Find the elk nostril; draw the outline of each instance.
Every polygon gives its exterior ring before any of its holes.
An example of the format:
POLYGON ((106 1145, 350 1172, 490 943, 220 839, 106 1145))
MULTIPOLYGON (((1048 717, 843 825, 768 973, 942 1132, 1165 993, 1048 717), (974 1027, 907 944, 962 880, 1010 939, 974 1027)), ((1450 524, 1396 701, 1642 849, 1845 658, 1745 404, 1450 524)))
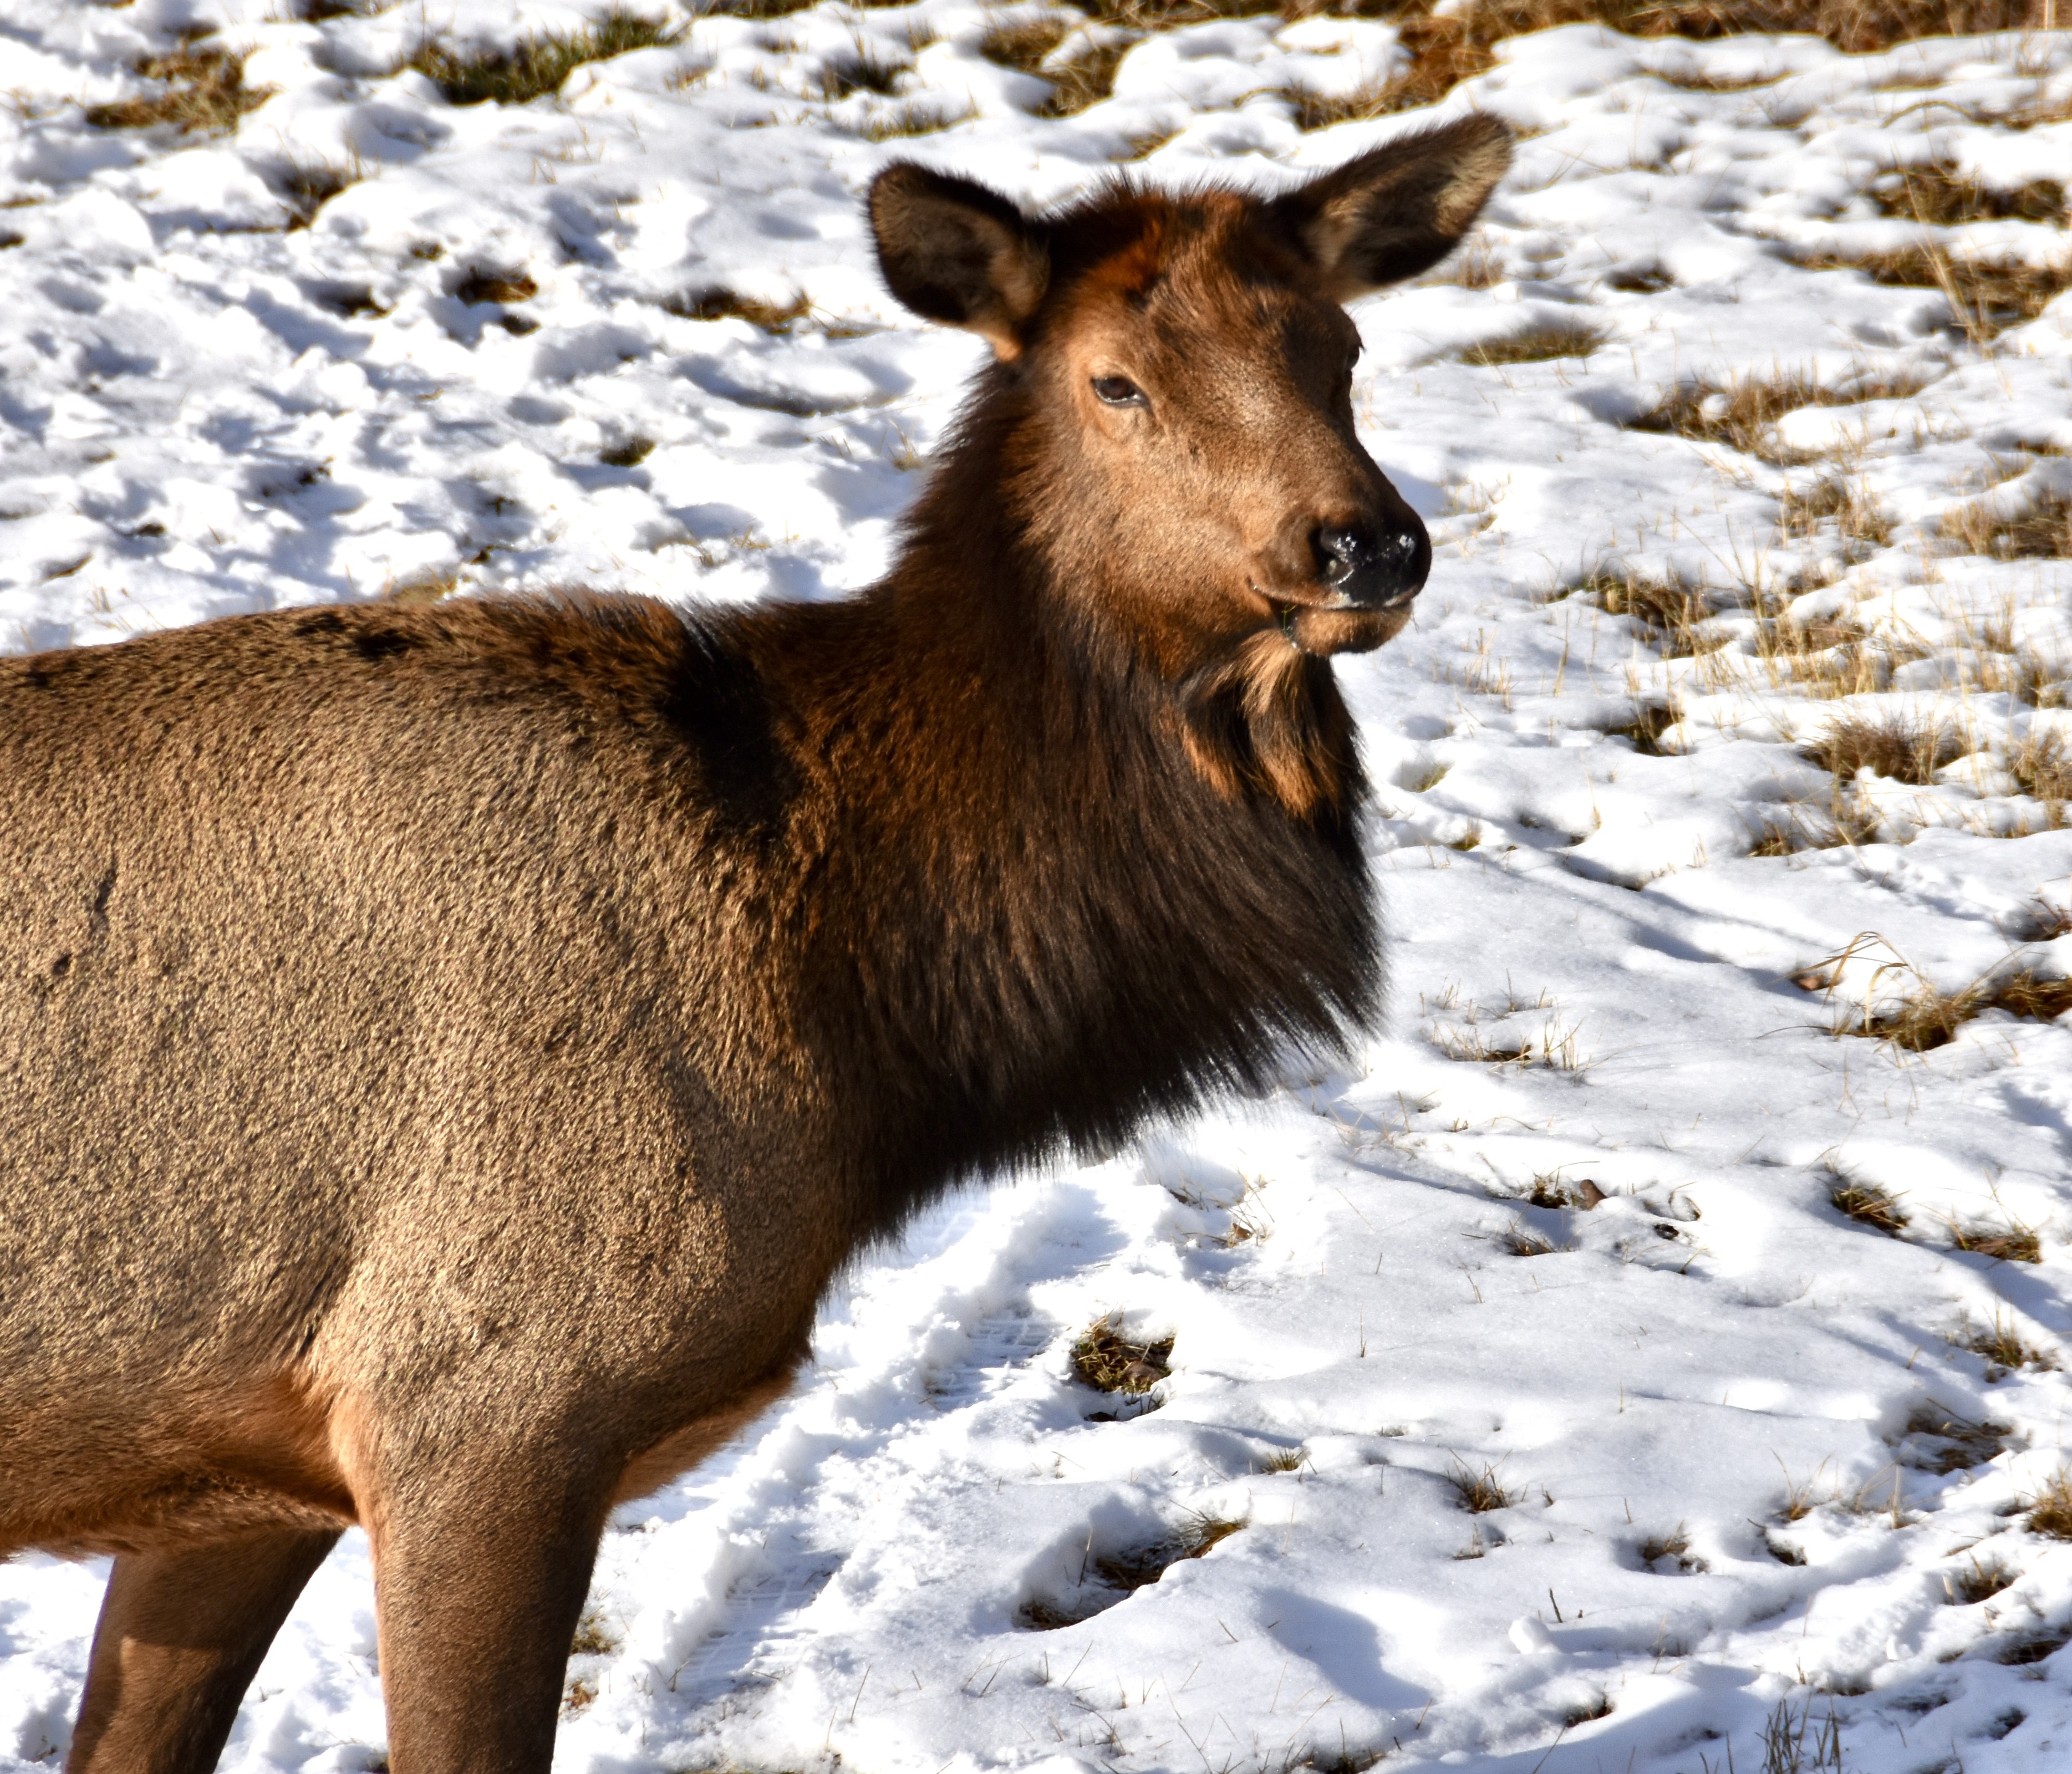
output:
POLYGON ((1384 552, 1372 532, 1349 527, 1320 527, 1313 534, 1313 544, 1322 578, 1334 585, 1342 585, 1376 565, 1384 552))

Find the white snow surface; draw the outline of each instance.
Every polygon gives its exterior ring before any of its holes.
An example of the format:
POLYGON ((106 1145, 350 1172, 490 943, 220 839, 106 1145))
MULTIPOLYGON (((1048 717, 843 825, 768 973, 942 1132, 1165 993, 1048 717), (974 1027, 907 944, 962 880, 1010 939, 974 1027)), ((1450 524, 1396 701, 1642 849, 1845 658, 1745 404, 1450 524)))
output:
MULTIPOLYGON (((2072 834, 2009 773, 2020 748, 2071 724, 2072 563, 1956 555, 1938 522, 1982 495, 2009 513, 2072 491, 2072 296, 1982 347, 1966 343, 1942 295, 1794 262, 1914 240, 1866 195, 1896 167, 1943 159, 1997 187, 2069 173, 2072 34, 1936 40, 1854 59, 1805 38, 1639 42, 1581 26, 1519 40, 1437 111, 1494 110, 1526 135, 1470 253, 1482 264, 1358 304, 1364 441, 1433 528, 1436 565, 1408 633, 1340 668, 1377 790, 1367 844, 1392 934, 1388 1015, 1345 1067, 1158 1131, 1121 1156, 964 1191, 861 1262, 824 1306, 802 1385, 724 1454, 613 1521, 567 1696, 559 1769, 1205 1770, 1423 1765, 1530 1774, 1754 1769, 1780 1703, 1867 1774, 2063 1768, 2072 1741, 2071 1546, 2030 1530, 2025 1506, 2059 1469, 2072 1378, 2050 1365, 2004 1370, 1964 1345, 1968 1325, 2072 1361, 2072 1027, 1988 1011, 1927 1053, 1834 1031, 1870 1009, 2008 970, 2072 972, 2072 935, 2036 940, 2072 892, 2072 834), (1753 618, 1722 614, 1713 651, 1672 659, 1574 585, 1599 569, 1729 592, 1799 587, 1794 618, 1853 617, 1897 664, 1877 689, 1840 702, 1766 668, 1753 618), (1800 749, 1840 712, 1947 721, 1968 754, 1921 788, 1866 774, 1852 786, 1864 842, 1753 856, 1754 834, 1829 793, 1800 749), (1782 425, 1798 466, 1622 424, 1676 385, 1790 374, 1827 391, 1782 425), (1104 1313, 1174 1340, 1170 1375, 1138 1410, 1075 1381, 1073 1338, 1104 1313), (1779 498, 1839 470, 1884 515, 1883 541, 1779 532, 1779 498), (1099 1567, 1205 1520, 1243 1526, 1124 1598, 1099 1567), (1589 356, 1478 368, 1463 350, 1556 322, 1599 329, 1589 356), (1897 1196, 1908 1223, 1889 1238, 1830 1205, 1844 1182, 1897 1196), (2035 1264, 1955 1249, 1955 1227, 2033 1230, 2035 1264), (1989 667, 2015 647, 2042 694, 2016 698, 1989 667), (1652 750, 1621 732, 1647 705, 1675 717, 1652 750), (1455 1480, 1487 1473, 1509 1501, 1471 1513, 1455 1480)), ((257 0, 10 0, 0 51, 0 647, 47 649, 234 613, 415 590, 592 585, 689 603, 840 596, 873 580, 983 346, 902 314, 877 282, 857 199, 874 170, 903 154, 1050 203, 1112 175, 1281 189, 1431 114, 1299 130, 1292 94, 1358 92, 1399 62, 1385 24, 1234 20, 1147 38, 1123 59, 1112 99, 1063 120, 1036 115, 1046 88, 976 52, 993 13, 964 0, 750 19, 680 14, 676 42, 578 68, 556 98, 458 109, 399 64, 427 29, 484 45, 583 22, 568 5, 466 0, 294 24, 257 0), (82 109, 146 89, 132 69, 191 24, 213 24, 269 97, 227 136, 90 128, 82 109), (688 315, 717 290, 804 313, 787 331, 688 315), (358 179, 290 229, 289 179, 329 166, 358 179), (825 73, 862 59, 899 70, 895 91, 824 100, 825 73), (530 298, 468 302, 463 283, 530 278, 530 298)), ((352 1534, 310 1587, 252 1689, 224 1765, 313 1774, 385 1766, 368 1558, 352 1534)), ((105 1568, 26 1555, 0 1568, 0 1769, 48 1767, 65 1747, 105 1568)), ((2062 261, 2062 229, 2005 220, 1932 232, 1952 256, 2062 261)))

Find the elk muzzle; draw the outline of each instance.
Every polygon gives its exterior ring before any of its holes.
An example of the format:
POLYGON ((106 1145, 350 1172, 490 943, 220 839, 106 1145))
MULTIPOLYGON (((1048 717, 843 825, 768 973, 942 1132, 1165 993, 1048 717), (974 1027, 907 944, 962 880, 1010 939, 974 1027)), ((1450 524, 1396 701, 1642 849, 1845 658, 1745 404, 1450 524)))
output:
POLYGON ((1429 574, 1432 554, 1428 532, 1416 514, 1407 508, 1379 522, 1318 526, 1312 533, 1311 547, 1319 578, 1332 593, 1328 607, 1379 610, 1407 603, 1420 589, 1429 574))

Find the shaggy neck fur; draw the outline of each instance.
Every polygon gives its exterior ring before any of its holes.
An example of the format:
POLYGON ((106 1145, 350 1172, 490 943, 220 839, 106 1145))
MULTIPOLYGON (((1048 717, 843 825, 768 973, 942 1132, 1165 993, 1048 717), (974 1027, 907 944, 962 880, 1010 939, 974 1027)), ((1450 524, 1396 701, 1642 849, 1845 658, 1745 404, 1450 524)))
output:
POLYGON ((734 634, 767 689, 782 774, 796 786, 774 878, 798 882, 798 897, 778 914, 799 982, 794 1026, 837 1115, 867 1118, 858 1206, 866 1224, 890 1224, 956 1176, 1033 1159, 1063 1145, 1099 1152, 1125 1138, 1146 1115, 1182 1111, 1215 1090, 1268 1084, 1283 1045, 1329 1048, 1375 1008, 1379 961, 1370 887, 1352 828, 1362 785, 1330 669, 1276 641, 1271 697, 1257 707, 1243 655, 1178 685, 1161 680, 1066 584, 1099 585, 1097 566, 1047 558, 996 490, 1014 473, 1014 404, 1003 373, 982 386, 958 437, 912 516, 902 556, 888 579, 853 605, 756 612, 734 634), (1303 766, 1331 785, 1289 803, 1261 757, 1335 721, 1343 740, 1303 766))

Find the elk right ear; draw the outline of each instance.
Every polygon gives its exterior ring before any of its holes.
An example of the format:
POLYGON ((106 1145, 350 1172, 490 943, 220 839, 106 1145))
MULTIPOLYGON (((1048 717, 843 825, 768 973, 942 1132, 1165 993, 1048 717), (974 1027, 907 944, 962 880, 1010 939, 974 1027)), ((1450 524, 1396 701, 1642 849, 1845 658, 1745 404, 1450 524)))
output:
POLYGON ((1324 294, 1339 303, 1416 275, 1437 263, 1458 243, 1510 163, 1514 136, 1507 126, 1493 116, 1478 113, 1449 125, 1400 137, 1271 202, 1268 210, 1297 235, 1323 276, 1324 294))
POLYGON ((871 185, 868 205, 881 270, 890 290, 908 308, 924 318, 975 331, 989 340, 1001 359, 1011 359, 1020 352, 1019 326, 1035 309, 1048 285, 1048 254, 1040 232, 1014 203, 984 185, 939 174, 911 162, 897 162, 880 172, 871 185))

